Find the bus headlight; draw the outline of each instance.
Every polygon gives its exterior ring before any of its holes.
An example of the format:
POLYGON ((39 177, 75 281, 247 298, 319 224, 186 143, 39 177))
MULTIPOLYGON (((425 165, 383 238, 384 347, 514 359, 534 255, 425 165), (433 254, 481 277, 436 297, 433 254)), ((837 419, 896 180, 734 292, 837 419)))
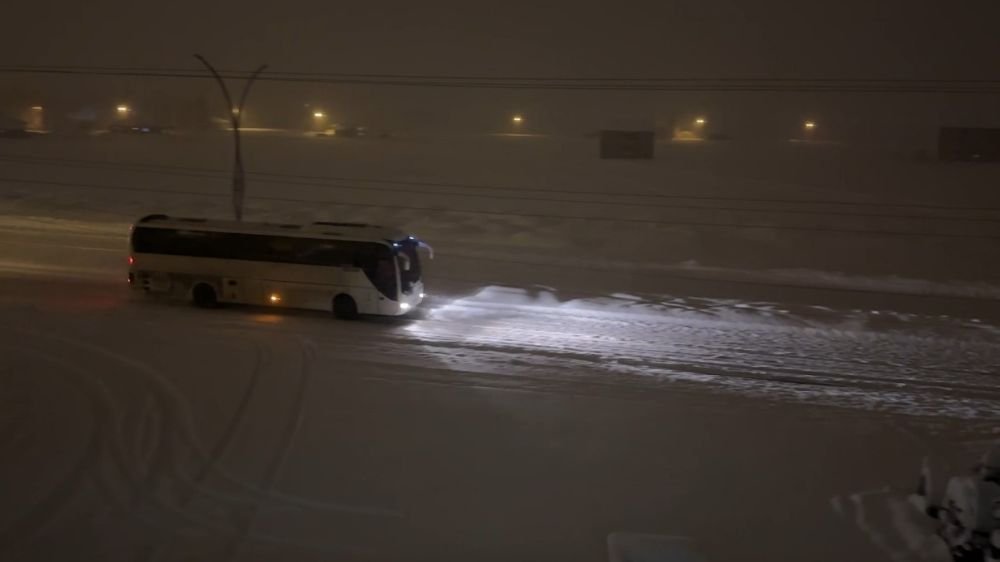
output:
POLYGON ((408 311, 410 308, 410 304, 408 303, 401 303, 400 306, 400 310, 406 312, 404 311, 408 311))

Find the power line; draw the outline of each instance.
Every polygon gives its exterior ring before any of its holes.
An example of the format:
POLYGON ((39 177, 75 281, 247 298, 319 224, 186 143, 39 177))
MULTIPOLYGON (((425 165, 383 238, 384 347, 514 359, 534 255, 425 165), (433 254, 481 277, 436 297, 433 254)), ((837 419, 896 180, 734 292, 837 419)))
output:
MULTIPOLYGON (((575 77, 557 76, 428 74, 374 73, 361 73, 269 70, 268 74, 283 76, 311 76, 357 78, 418 79, 452 80, 501 81, 611 82, 700 82, 723 83, 829 83, 896 84, 981 84, 1000 85, 1000 79, 966 78, 870 78, 852 77, 818 78, 756 77, 680 77, 622 77, 579 76, 575 77)), ((125 67, 58 65, 8 65, 2 68, 25 70, 67 70, 157 72, 172 73, 200 73, 204 70, 200 67, 173 68, 169 67, 125 67)), ((226 69, 218 72, 229 74, 250 73, 244 70, 226 69)))
MULTIPOLYGON (((1000 213, 1000 208, 922 203, 892 203, 817 199, 819 200, 673 194, 640 192, 616 192, 612 194, 601 192, 559 188, 438 182, 338 176, 324 176, 270 172, 249 172, 248 176, 313 180, 324 182, 340 181, 426 187, 434 187, 491 191, 506 191, 536 193, 548 193, 598 197, 609 196, 669 200, 750 203, 765 203, 789 205, 866 207, 892 209, 919 209, 943 211, 967 211, 1000 213)), ((151 172, 168 171, 201 172, 228 176, 229 171, 215 168, 124 162, 119 163, 109 162, 110 170, 119 165, 122 171, 151 172)), ((87 160, 63 158, 50 158, 0 153, 0 160, 47 163, 71 163, 98 166, 104 164, 87 160)), ((973 221, 978 222, 995 222, 997 218, 963 217, 933 217, 926 215, 908 215, 886 214, 881 216, 899 218, 935 218, 973 221)), ((368 189, 366 186, 333 186, 351 189, 368 189)), ((591 201, 572 201, 566 202, 581 203, 591 203, 591 201)), ((399 190, 408 193, 420 193, 412 190, 399 190)), ((464 194, 447 192, 439 194, 458 195, 464 194)), ((323 184, 302 184, 308 186, 323 186, 323 184)), ((759 209, 747 208, 748 212, 759 209)), ((693 207, 698 208, 713 209, 708 207, 693 207)))
MULTIPOLYGON (((566 215, 556 215, 541 213, 519 213, 495 211, 362 203, 353 203, 284 197, 264 196, 251 196, 247 198, 263 201, 302 203, 311 205, 322 204, 349 207, 381 208, 441 213, 459 213, 488 216, 499 216, 510 217, 640 224, 663 226, 679 226, 734 229, 776 230, 841 234, 877 235, 931 238, 995 240, 1000 239, 1000 235, 957 233, 931 233, 904 231, 777 225, 768 225, 749 223, 730 223, 644 219, 566 215)), ((36 185, 46 185, 60 187, 85 188, 204 197, 230 197, 225 193, 207 193, 191 191, 155 189, 74 182, 64 182, 4 177, 0 177, 0 183, 36 185)))
MULTIPOLYGON (((964 80, 960 79, 916 80, 897 79, 883 80, 851 79, 708 78, 650 78, 646 79, 614 78, 502 77, 383 74, 309 73, 274 72, 257 78, 262 81, 285 82, 454 88, 605 91, 746 92, 776 93, 780 92, 964 94, 1000 94, 1000 80, 964 80)), ((211 76, 192 69, 178 69, 145 67, 22 66, 0 66, 0 73, 175 78, 204 79, 211 76)), ((246 79, 250 74, 242 71, 225 71, 221 78, 246 79)))

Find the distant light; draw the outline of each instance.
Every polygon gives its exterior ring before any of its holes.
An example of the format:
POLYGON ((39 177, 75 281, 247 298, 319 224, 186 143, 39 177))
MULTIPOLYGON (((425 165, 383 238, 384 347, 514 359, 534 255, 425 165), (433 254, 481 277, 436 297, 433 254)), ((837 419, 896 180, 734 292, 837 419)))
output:
POLYGON ((408 311, 410 308, 410 304, 406 303, 401 303, 400 306, 400 310, 406 312, 404 311, 408 311))
POLYGON ((269 297, 269 301, 273 304, 277 304, 281 302, 281 296, 276 293, 271 293, 269 297))
POLYGON ((319 119, 324 118, 325 116, 325 114, 321 111, 317 111, 313 113, 313 117, 319 119))
POLYGON ((35 105, 37 106, 32 106, 31 109, 35 111, 42 111, 43 109, 43 107, 39 105, 35 105))
POLYGON ((700 125, 704 125, 708 122, 707 121, 704 117, 699 117, 695 119, 695 124, 700 125))
POLYGON ((512 122, 516 124, 519 124, 523 122, 523 117, 520 115, 514 115, 512 118, 512 122))
POLYGON ((131 267, 132 264, 133 266, 135 261, 133 256, 128 256, 128 263, 131 267))
POLYGON ((116 109, 119 114, 124 114, 129 112, 130 108, 126 105, 118 105, 116 109))
POLYGON ((804 124, 804 128, 810 130, 815 129, 816 127, 816 123, 812 121, 806 121, 804 124))
POLYGON ((420 293, 419 295, 421 299, 425 298, 426 296, 426 294, 424 293, 420 293))

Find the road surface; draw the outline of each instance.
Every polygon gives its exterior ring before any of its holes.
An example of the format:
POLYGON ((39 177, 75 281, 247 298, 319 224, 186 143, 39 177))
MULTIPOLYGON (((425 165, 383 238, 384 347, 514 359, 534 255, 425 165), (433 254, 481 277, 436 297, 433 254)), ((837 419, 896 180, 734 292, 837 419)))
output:
MULTIPOLYGON (((995 435, 1000 406, 996 373, 1000 350, 988 307, 973 315, 648 294, 572 294, 551 287, 469 284, 474 275, 444 254, 435 267, 442 274, 424 311, 412 318, 336 322, 326 314, 243 307, 207 311, 129 293, 124 280, 124 231, 121 224, 8 217, 1 224, 6 257, 0 265, 2 440, 5 508, 0 511, 0 546, 5 559, 224 560, 413 560, 606 559, 606 537, 618 531, 690 536, 711 559, 888 559, 905 541, 873 543, 870 532, 830 506, 869 490, 905 490, 925 454, 952 461, 959 467, 995 435)), ((892 530, 892 514, 872 523, 892 530)))

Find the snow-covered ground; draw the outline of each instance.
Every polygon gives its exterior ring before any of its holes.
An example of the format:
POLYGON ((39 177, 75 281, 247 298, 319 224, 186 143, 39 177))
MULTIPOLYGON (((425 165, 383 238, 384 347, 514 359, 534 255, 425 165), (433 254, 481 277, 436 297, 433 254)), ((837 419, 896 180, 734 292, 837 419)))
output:
POLYGON ((338 140, 259 135, 247 142, 252 174, 247 217, 272 219, 359 218, 403 225, 433 243, 437 254, 426 275, 432 298, 415 318, 340 323, 322 314, 241 308, 206 311, 129 295, 124 280, 127 227, 141 213, 227 215, 227 138, 210 136, 40 138, 0 145, 0 347, 0 440, 5 506, 0 512, 0 558, 169 560, 500 559, 603 560, 610 533, 635 532, 692 537, 711 559, 888 559, 913 541, 871 540, 873 530, 895 533, 901 517, 890 496, 912 484, 924 454, 963 467, 1000 428, 999 352, 993 179, 990 168, 954 167, 833 146, 665 147, 655 162, 599 162, 591 140, 487 137, 338 140), (924 208, 848 207, 815 201, 887 201, 904 193, 924 208), (779 213, 778 209, 933 215, 938 219, 779 213), (953 237, 844 233, 856 229, 941 232, 953 237), (749 212, 747 199, 805 199, 814 203, 766 203, 768 214, 749 212), (889 498, 855 517, 874 489, 889 498), (750 225, 734 229, 700 225, 709 221, 750 225), (738 198, 682 201, 663 195, 738 198), (742 211, 688 208, 741 205, 742 211))

